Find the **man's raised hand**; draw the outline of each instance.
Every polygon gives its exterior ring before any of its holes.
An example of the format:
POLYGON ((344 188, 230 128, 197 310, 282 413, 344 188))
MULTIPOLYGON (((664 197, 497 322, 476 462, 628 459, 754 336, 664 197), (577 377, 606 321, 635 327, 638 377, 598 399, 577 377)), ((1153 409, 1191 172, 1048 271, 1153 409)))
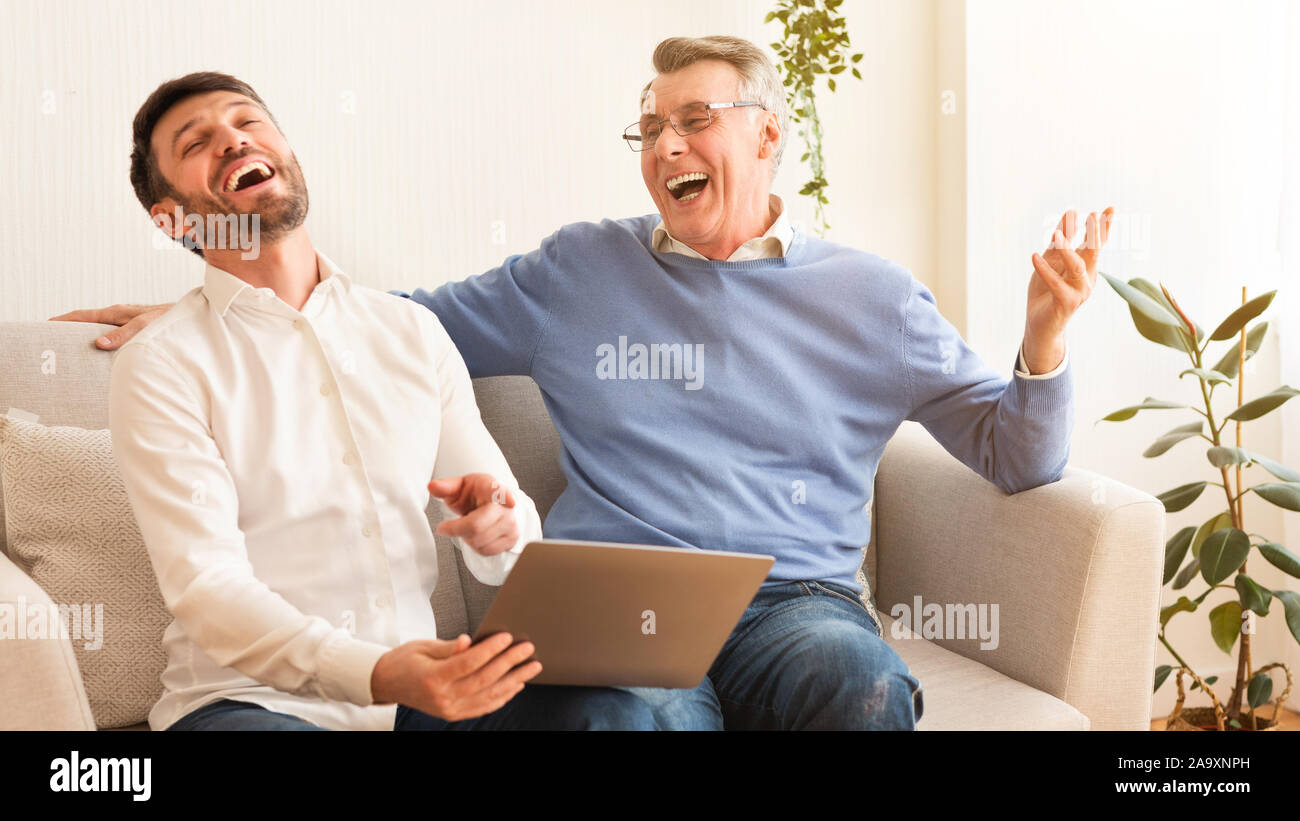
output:
POLYGON ((519 538, 519 528, 513 509, 515 505, 513 495, 489 474, 479 473, 433 480, 427 485, 431 495, 442 500, 460 518, 444 520, 436 529, 437 534, 459 538, 481 555, 490 556, 510 550, 519 538))
POLYGON ((1077 213, 1072 210, 1066 212, 1057 225, 1048 248, 1043 254, 1033 253, 1031 260, 1034 269, 1028 289, 1024 351, 1027 365, 1034 374, 1052 370, 1063 358, 1066 327, 1070 319, 1091 294, 1096 281, 1098 257, 1107 240, 1115 209, 1107 207, 1100 217, 1094 212, 1087 217, 1084 241, 1077 249, 1070 248, 1077 231, 1077 213))

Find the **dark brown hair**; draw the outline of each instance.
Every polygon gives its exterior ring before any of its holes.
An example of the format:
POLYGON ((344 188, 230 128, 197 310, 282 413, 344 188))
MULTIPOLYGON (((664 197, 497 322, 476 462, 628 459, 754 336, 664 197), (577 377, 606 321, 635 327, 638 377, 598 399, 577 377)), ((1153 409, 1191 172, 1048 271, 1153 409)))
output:
MULTIPOLYGON (((279 125, 257 92, 246 83, 230 75, 217 72, 196 72, 166 81, 153 91, 136 113, 133 123, 132 148, 130 162, 130 179, 138 200, 148 213, 154 204, 167 197, 177 198, 177 192, 162 174, 152 147, 152 134, 158 122, 173 106, 190 97, 216 91, 229 91, 243 95, 258 103, 278 130, 279 125)), ((190 250, 202 256, 198 248, 190 246, 190 250)))

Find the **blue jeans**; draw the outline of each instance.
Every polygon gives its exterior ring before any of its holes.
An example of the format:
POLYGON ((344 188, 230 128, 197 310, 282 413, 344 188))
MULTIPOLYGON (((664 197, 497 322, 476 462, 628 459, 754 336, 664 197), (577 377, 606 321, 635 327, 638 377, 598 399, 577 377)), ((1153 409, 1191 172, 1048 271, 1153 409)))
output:
MULTIPOLYGON (((496 711, 473 719, 449 722, 402 705, 397 710, 394 729, 413 731, 446 730, 624 730, 657 729, 651 706, 631 694, 612 688, 563 687, 528 684, 520 693, 496 711)), ((255 704, 225 699, 203 706, 179 719, 167 730, 261 730, 316 731, 325 729, 297 717, 272 711, 255 704)))
POLYGON ((912 730, 924 711, 921 686, 895 651, 881 638, 875 623, 852 589, 829 583, 798 581, 763 586, 747 609, 698 688, 692 689, 626 688, 653 705, 658 723, 663 729, 883 729, 912 730))

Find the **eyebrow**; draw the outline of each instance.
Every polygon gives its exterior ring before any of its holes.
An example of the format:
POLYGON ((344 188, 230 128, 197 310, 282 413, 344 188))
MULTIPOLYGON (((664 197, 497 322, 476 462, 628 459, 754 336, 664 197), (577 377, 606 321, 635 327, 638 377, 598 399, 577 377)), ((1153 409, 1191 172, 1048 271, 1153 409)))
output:
MULTIPOLYGON (((195 125, 199 118, 195 117, 188 121, 175 131, 171 143, 171 150, 174 155, 179 139, 183 133, 195 125)), ((224 110, 228 110, 235 107, 243 105, 257 106, 252 100, 236 100, 228 103, 224 110)))

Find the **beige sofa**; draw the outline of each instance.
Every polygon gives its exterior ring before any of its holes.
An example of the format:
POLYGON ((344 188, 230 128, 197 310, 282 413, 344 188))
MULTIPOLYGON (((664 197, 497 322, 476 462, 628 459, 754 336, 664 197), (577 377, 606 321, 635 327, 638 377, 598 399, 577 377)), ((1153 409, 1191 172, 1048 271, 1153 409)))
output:
MULTIPOLYGON (((1148 729, 1156 626, 1163 555, 1164 509, 1152 496, 1089 472, 1069 467, 1060 482, 1008 496, 950 456, 918 424, 904 423, 888 446, 878 471, 873 502, 872 539, 864 563, 888 639, 923 685, 924 713, 918 729, 1148 729), (921 638, 893 625, 895 604, 915 605, 917 596, 924 603, 998 605, 998 646, 982 650, 980 638, 921 638)), ((99 429, 107 427, 106 396, 112 355, 92 347, 103 327, 71 323, 0 323, 0 415, 13 409, 44 424, 99 429), (58 377, 42 373, 41 363, 51 350, 58 356, 58 377)), ((94 729, 96 725, 69 640, 0 638, 0 729, 94 729)), ((535 385, 525 377, 476 379, 475 389, 484 418, 525 488, 544 515, 565 485, 555 459, 560 444, 535 385)), ((495 593, 469 576, 454 549, 440 538, 441 581, 431 601, 444 638, 474 627, 495 593)), ((0 550, 0 604, 50 602, 46 592, 0 550)), ((6 547, 0 518, 0 548, 6 547)))

